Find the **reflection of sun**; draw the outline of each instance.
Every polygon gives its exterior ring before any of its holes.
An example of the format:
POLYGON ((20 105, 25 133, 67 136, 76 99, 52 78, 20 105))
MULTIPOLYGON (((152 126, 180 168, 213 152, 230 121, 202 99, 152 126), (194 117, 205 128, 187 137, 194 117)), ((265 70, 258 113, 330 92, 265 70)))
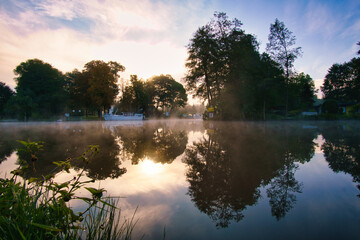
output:
POLYGON ((160 163, 155 163, 147 158, 145 158, 145 160, 139 163, 139 166, 142 172, 146 174, 152 175, 162 173, 164 169, 164 166, 160 163))

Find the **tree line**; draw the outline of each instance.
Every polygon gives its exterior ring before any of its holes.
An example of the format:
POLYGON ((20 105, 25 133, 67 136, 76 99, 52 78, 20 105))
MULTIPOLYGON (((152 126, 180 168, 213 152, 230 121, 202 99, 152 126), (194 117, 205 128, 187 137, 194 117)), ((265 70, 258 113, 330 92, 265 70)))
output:
POLYGON ((116 104, 116 110, 120 112, 140 112, 146 114, 147 116, 160 115, 165 111, 172 111, 179 107, 186 106, 187 98, 186 92, 182 84, 177 82, 169 75, 162 75, 153 77, 147 81, 140 79, 135 75, 131 75, 130 84, 123 89, 120 89, 118 82, 120 76, 119 73, 124 71, 125 67, 119 63, 112 61, 106 62, 99 60, 94 60, 86 63, 82 72, 76 69, 71 72, 63 73, 48 63, 38 59, 30 59, 25 62, 20 63, 14 70, 16 85, 15 92, 3 83, 0 83, 0 117, 17 118, 21 120, 38 119, 47 119, 61 116, 65 113, 81 111, 85 112, 86 116, 94 113, 101 117, 103 112, 108 112, 112 105, 116 104))
MULTIPOLYGON (((296 46, 296 37, 278 18, 270 27, 266 52, 260 53, 259 43, 254 35, 246 33, 242 28, 242 22, 235 18, 231 19, 224 13, 215 12, 214 17, 206 24, 198 28, 187 46, 188 56, 185 63, 187 71, 184 79, 185 87, 168 75, 155 76, 147 80, 140 79, 135 75, 131 75, 128 84, 118 86, 119 73, 125 70, 124 66, 116 62, 107 62, 96 60, 87 63, 82 71, 76 70, 63 74, 49 64, 37 59, 32 59, 22 63, 14 69, 16 85, 15 92, 4 84, 0 83, 0 116, 9 116, 21 119, 38 118, 46 118, 63 113, 65 109, 84 109, 87 113, 97 112, 98 116, 107 111, 114 105, 114 112, 141 112, 149 116, 163 116, 165 112, 173 112, 186 105, 188 93, 200 99, 215 115, 214 119, 225 120, 269 119, 294 117, 305 111, 314 111, 314 103, 316 99, 314 81, 308 74, 295 72, 294 62, 302 53, 301 47, 296 46)), ((354 58, 350 61, 340 64, 335 64, 330 68, 321 88, 324 94, 323 112, 337 113, 340 103, 359 104, 360 88, 360 58, 354 58)), ((208 117, 208 111, 205 111, 204 118, 208 117)))

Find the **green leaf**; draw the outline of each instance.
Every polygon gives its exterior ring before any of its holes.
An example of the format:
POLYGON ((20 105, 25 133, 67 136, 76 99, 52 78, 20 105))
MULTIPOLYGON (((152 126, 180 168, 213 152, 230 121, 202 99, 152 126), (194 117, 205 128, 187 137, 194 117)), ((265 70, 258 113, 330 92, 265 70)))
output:
POLYGON ((35 182, 39 180, 40 179, 32 177, 27 181, 30 183, 31 183, 35 182))
POLYGON ((19 233, 23 240, 26 240, 26 238, 23 234, 19 228, 18 224, 17 226, 16 226, 19 233))
POLYGON ((31 226, 32 225, 46 230, 59 232, 62 230, 60 229, 49 226, 41 224, 30 222, 31 226))

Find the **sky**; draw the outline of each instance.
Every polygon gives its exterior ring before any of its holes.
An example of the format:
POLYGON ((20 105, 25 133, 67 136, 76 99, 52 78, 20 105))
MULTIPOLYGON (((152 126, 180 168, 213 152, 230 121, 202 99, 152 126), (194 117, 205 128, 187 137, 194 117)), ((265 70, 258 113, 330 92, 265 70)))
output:
POLYGON ((260 52, 264 52, 268 41, 269 27, 278 18, 296 37, 296 46, 302 47, 303 55, 295 61, 295 71, 309 74, 314 80, 317 88, 321 86, 328 69, 335 63, 342 63, 354 57, 359 49, 356 43, 360 41, 360 1, 354 0, 251 0, 128 0, 0 0, 0 80, 14 89, 15 85, 13 69, 19 64, 29 59, 38 58, 50 64, 64 73, 77 69, 82 70, 84 65, 92 60, 116 61, 125 66, 126 70, 120 77, 129 79, 130 74, 137 74, 140 78, 147 79, 154 75, 169 74, 181 83, 186 73, 185 63, 187 56, 186 47, 196 30, 210 21, 215 11, 224 12, 231 18, 236 18, 240 20, 246 33, 255 35, 260 44, 260 52))

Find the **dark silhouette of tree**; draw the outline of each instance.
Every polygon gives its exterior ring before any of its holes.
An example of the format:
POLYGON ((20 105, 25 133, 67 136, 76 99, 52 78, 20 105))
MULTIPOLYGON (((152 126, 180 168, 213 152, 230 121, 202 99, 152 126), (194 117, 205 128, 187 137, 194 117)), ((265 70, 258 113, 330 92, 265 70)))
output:
POLYGON ((284 70, 285 74, 286 92, 286 101, 285 112, 287 117, 288 107, 288 100, 289 98, 288 87, 290 83, 290 77, 292 73, 293 64, 297 57, 301 55, 301 47, 294 48, 296 38, 290 30, 286 28, 284 23, 276 19, 274 24, 270 24, 270 33, 268 37, 269 42, 267 45, 266 49, 270 56, 277 62, 281 65, 284 70))
POLYGON ((152 94, 152 101, 156 110, 161 109, 163 113, 167 110, 174 110, 179 107, 184 107, 187 101, 187 97, 186 92, 182 84, 174 80, 171 75, 160 75, 158 76, 154 76, 148 80, 148 86, 151 90, 152 94))
POLYGON ((328 71, 321 89, 324 94, 325 99, 331 99, 346 103, 356 102, 360 102, 360 58, 353 58, 351 61, 340 64, 333 64, 328 71))
POLYGON ((214 18, 207 24, 199 28, 195 33, 188 46, 188 53, 189 55, 186 64, 188 71, 185 80, 187 87, 194 95, 202 98, 207 101, 209 106, 217 106, 217 101, 225 84, 229 68, 229 52, 231 48, 229 41, 229 36, 233 34, 244 35, 244 31, 240 29, 242 24, 238 19, 229 20, 225 13, 214 13, 214 18))
POLYGON ((13 90, 4 83, 2 82, 0 82, 0 118, 2 118, 3 117, 5 113, 4 114, 5 106, 6 104, 15 93, 13 90))
POLYGON ((289 98, 294 103, 299 96, 303 102, 294 106, 301 108, 310 104, 309 96, 313 91, 311 83, 307 84, 306 80, 311 79, 306 74, 304 78, 295 78, 291 89, 297 89, 297 91, 289 93, 293 64, 294 60, 301 54, 301 48, 293 48, 295 38, 279 19, 272 25, 267 49, 269 54, 259 54, 259 44, 254 36, 241 29, 242 23, 236 19, 229 19, 225 13, 215 13, 211 21, 196 31, 188 46, 188 58, 186 64, 188 72, 185 78, 186 87, 189 92, 205 101, 208 106, 214 107, 215 113, 215 119, 266 119, 266 112, 279 111, 285 106, 285 111, 287 115, 289 98))
POLYGON ((291 81, 289 87, 289 93, 291 97, 289 100, 289 109, 297 109, 302 110, 304 111, 312 108, 313 107, 315 92, 315 85, 313 80, 309 75, 302 72, 302 73, 299 74, 295 74, 291 79, 291 81))
POLYGON ((66 74, 67 84, 68 87, 72 105, 78 107, 83 107, 87 109, 93 109, 98 111, 98 116, 101 117, 101 112, 109 110, 114 101, 114 100, 118 93, 118 87, 117 83, 119 76, 119 72, 125 71, 125 67, 118 63, 113 61, 106 62, 99 60, 94 60, 85 64, 83 71, 81 72, 75 69, 74 71, 66 74))
POLYGON ((32 116, 36 118, 55 116, 60 114, 66 105, 67 95, 64 87, 65 83, 63 74, 58 70, 54 68, 49 64, 37 59, 31 59, 21 63, 13 70, 16 76, 15 80, 17 84, 16 89, 16 101, 13 101, 18 104, 18 110, 21 118, 27 119, 32 116))

